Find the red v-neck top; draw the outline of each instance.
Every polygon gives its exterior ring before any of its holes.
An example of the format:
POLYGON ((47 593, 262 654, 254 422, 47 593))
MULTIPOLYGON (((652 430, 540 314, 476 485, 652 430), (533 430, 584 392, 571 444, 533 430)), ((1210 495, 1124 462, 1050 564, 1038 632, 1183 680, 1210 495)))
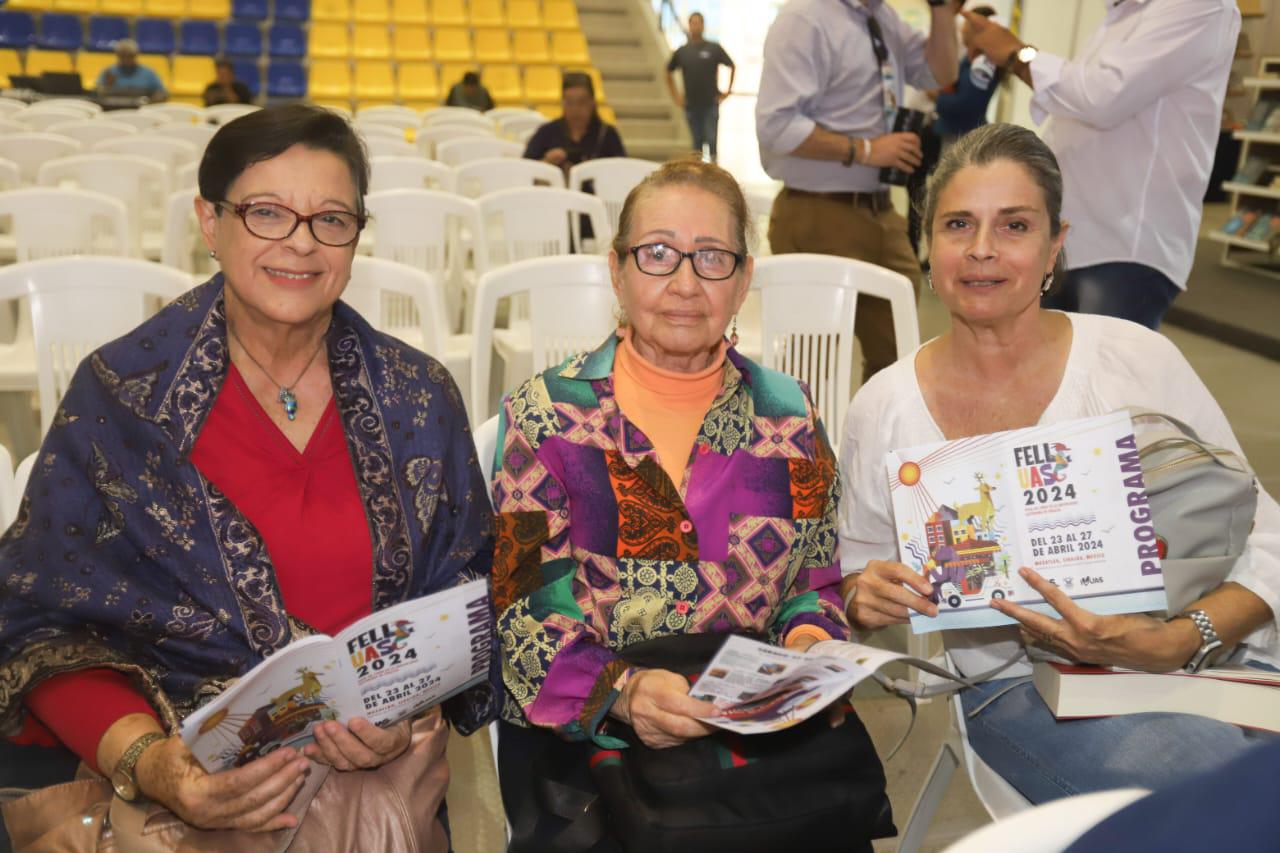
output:
MULTIPOLYGON (((372 611, 372 546, 368 523, 335 401, 331 398, 304 451, 299 453, 262 408, 233 364, 192 450, 191 459, 203 476, 219 488, 256 528, 267 547, 285 605, 291 613, 322 632, 333 633, 372 611)), ((106 729, 128 713, 156 713, 122 673, 106 669, 95 669, 51 677, 30 692, 25 701, 34 716, 15 741, 52 744, 45 729, 95 769, 97 746, 106 729)))

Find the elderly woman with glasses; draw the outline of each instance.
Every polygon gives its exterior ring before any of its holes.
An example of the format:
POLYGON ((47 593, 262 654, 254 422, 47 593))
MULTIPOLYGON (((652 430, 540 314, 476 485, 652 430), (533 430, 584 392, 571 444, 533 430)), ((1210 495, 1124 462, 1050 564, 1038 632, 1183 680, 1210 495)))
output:
POLYGON ((696 718, 714 712, 711 704, 690 698, 688 681, 671 671, 630 667, 619 653, 641 641, 676 634, 755 632, 778 644, 802 649, 821 639, 847 637, 847 623, 838 597, 837 508, 840 493, 835 458, 805 387, 796 380, 756 365, 735 351, 730 324, 746 297, 753 268, 747 248, 749 214, 741 189, 727 172, 712 164, 685 159, 665 164, 629 193, 608 261, 622 315, 621 327, 593 352, 583 353, 533 378, 505 399, 494 495, 500 518, 495 544, 494 591, 506 694, 500 737, 499 773, 506 810, 516 834, 511 850, 547 850, 559 827, 553 815, 525 816, 538 808, 529 778, 548 739, 610 741, 600 730, 608 717, 630 725, 646 746, 662 748, 703 736, 712 729, 696 718))
POLYGON ((296 104, 257 112, 225 125, 211 141, 200 166, 196 209, 203 235, 222 272, 169 305, 133 332, 89 355, 78 370, 45 441, 17 519, 0 544, 0 729, 28 744, 64 745, 97 773, 65 814, 30 797, 4 807, 17 848, 37 838, 63 837, 64 849, 94 848, 112 833, 142 831, 157 843, 194 848, 298 844, 303 849, 449 849, 444 824, 446 717, 465 734, 497 712, 493 685, 473 689, 416 719, 380 729, 362 718, 323 722, 302 750, 286 746, 225 773, 206 774, 177 734, 180 719, 274 652, 312 633, 333 633, 368 613, 490 573, 492 516, 458 390, 439 362, 379 332, 338 300, 349 280, 364 216, 368 163, 357 134, 339 115, 296 104), (147 803, 136 826, 118 817, 132 802, 147 803))

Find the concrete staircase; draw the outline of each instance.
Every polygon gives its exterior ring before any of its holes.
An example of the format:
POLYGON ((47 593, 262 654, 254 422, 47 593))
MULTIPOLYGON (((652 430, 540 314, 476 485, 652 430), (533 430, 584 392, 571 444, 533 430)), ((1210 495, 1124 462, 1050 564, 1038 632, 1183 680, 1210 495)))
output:
POLYGON ((577 0, 578 12, 593 64, 600 71, 608 103, 616 112, 618 129, 630 156, 656 160, 665 160, 690 152, 692 144, 683 114, 672 101, 666 88, 664 71, 669 55, 665 40, 657 28, 657 19, 648 0, 577 0))

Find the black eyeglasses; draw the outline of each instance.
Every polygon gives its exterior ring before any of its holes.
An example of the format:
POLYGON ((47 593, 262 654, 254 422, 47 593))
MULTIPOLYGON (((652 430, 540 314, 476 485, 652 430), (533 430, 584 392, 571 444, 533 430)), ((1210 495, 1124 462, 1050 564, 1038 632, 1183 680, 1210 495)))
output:
POLYGON ((248 232, 260 238, 275 241, 287 239, 294 233, 300 223, 306 223, 314 239, 321 244, 334 247, 346 246, 356 241, 368 218, 340 210, 326 210, 307 215, 303 215, 283 205, 267 202, 255 202, 236 204, 223 201, 215 202, 217 206, 226 208, 242 219, 248 232))
POLYGON ((653 276, 666 276, 674 274, 685 259, 689 259, 696 275, 704 280, 718 281, 730 278, 745 258, 745 254, 736 253, 724 249, 706 248, 684 253, 664 243, 651 243, 632 247, 628 250, 634 257, 638 269, 643 273, 653 276))

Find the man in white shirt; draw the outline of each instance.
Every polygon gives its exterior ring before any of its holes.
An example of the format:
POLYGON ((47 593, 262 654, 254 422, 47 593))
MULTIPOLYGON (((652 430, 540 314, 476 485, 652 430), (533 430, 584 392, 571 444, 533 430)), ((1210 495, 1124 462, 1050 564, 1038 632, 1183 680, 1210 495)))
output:
POLYGON ((999 66, 1008 68, 1036 91, 1030 104, 1034 121, 1047 124, 1042 135, 1060 161, 1065 186, 1063 216, 1071 225, 1066 250, 1070 270, 1059 291, 1045 298, 1046 307, 1123 317, 1155 329, 1178 291, 1184 289, 1194 258, 1203 200, 1214 158, 1226 88, 1240 26, 1240 14, 1234 0, 1110 0, 1104 23, 1072 61, 1036 49, 996 23, 967 13, 977 47, 999 66))
MULTIPOLYGON (((766 38, 756 112, 757 133, 762 163, 768 175, 785 182, 773 205, 768 237, 773 253, 808 252, 838 255, 872 262, 904 274, 918 287, 919 265, 908 241, 906 220, 891 208, 887 185, 880 182, 880 168, 893 167, 909 173, 921 163, 921 144, 917 134, 890 132, 906 84, 922 90, 949 85, 956 77, 958 64, 954 22, 958 4, 951 0, 929 0, 933 15, 929 36, 910 28, 884 0, 790 0, 779 12, 766 38)), ((864 379, 897 359, 889 303, 878 298, 859 299, 855 332, 863 347, 864 379)))

